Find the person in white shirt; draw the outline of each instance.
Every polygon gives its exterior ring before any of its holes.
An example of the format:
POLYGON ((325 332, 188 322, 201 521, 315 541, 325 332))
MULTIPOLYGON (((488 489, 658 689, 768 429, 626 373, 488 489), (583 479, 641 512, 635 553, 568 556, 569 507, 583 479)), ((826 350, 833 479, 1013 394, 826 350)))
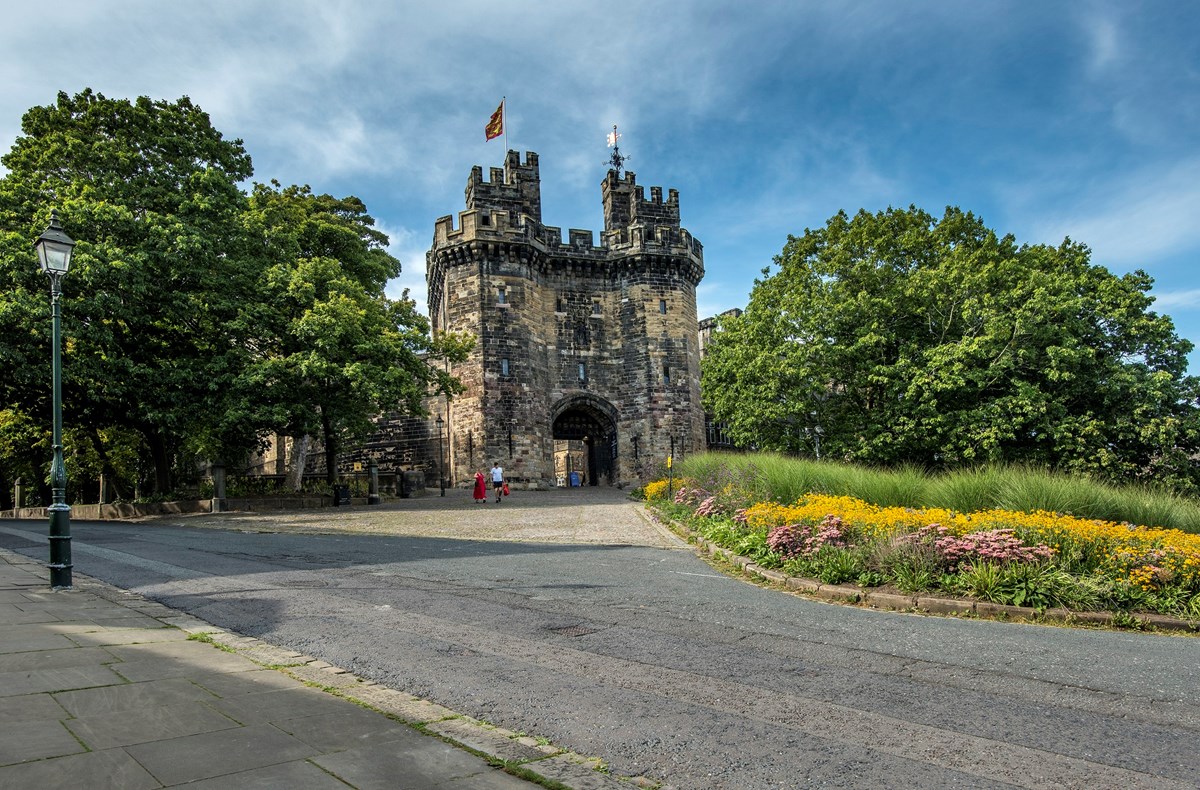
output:
POLYGON ((502 491, 504 484, 503 470, 497 462, 495 462, 491 471, 491 476, 497 504, 501 501, 502 491))

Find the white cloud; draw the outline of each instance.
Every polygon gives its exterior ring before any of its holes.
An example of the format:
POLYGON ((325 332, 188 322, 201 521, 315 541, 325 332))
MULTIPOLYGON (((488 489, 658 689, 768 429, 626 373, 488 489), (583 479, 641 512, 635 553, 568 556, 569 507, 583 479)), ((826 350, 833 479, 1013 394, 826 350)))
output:
POLYGON ((1200 289, 1187 289, 1189 290, 1162 292, 1153 291, 1151 295, 1155 297, 1154 308, 1161 310, 1169 310, 1173 312, 1192 309, 1200 308, 1200 289))
POLYGON ((424 235, 403 227, 389 227, 377 221, 375 227, 389 237, 388 251, 402 263, 401 275, 387 283, 385 293, 389 298, 396 299, 401 297, 406 288, 409 292, 408 296, 416 303, 418 312, 427 315, 427 305, 426 264, 425 255, 432 237, 432 224, 428 233, 424 235))
POLYGON ((1103 72, 1118 62, 1122 53, 1118 26, 1115 20, 1107 16, 1088 15, 1084 21, 1084 25, 1090 47, 1088 55, 1088 62, 1089 70, 1094 73, 1103 72))
POLYGON ((1085 191, 1075 205, 1031 223, 1035 238, 1046 243, 1056 243, 1068 236, 1091 246, 1097 263, 1130 267, 1145 266, 1147 261, 1168 255, 1200 243, 1200 225, 1197 221, 1197 208, 1200 204, 1200 157, 1128 173, 1123 173, 1081 185, 1085 191))

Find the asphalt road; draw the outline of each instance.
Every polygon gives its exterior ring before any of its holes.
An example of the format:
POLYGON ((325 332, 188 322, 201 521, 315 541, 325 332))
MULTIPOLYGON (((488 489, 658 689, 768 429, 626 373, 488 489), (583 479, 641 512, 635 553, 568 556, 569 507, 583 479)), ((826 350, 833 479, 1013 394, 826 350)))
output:
MULTIPOLYGON (((617 496, 591 490, 575 500, 558 493, 514 495, 502 505, 473 506, 467 499, 409 501, 388 510, 392 520, 360 510, 327 515, 333 534, 322 534, 320 514, 166 522, 73 524, 75 569, 229 628, 295 649, 445 706, 607 761, 615 773, 664 780, 679 788, 864 787, 1005 787, 1156 788, 1200 786, 1200 639, 1185 637, 1060 628, 879 612, 810 601, 722 575, 653 526, 617 496), (502 539, 537 522, 537 537, 502 539), (563 523, 564 542, 555 542, 554 523, 563 523), (356 519, 376 526, 356 532, 356 519)), ((0 521, 0 545, 44 560, 43 523, 0 521)))

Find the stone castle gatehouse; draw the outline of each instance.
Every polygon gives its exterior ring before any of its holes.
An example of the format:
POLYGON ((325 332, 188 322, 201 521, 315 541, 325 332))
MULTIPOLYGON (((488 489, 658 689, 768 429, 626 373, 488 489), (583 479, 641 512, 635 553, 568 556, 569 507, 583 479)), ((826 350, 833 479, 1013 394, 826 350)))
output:
POLYGON ((473 168, 465 190, 465 211, 437 219, 427 262, 428 305, 434 332, 463 332, 478 339, 468 359, 450 370, 466 387, 462 394, 430 406, 446 422, 446 475, 451 485, 467 485, 476 470, 499 461, 512 481, 538 487, 562 484, 564 458, 587 470, 588 483, 622 485, 638 482, 660 466, 668 454, 703 450, 705 424, 700 402, 698 325, 695 290, 704 275, 702 244, 680 225, 679 192, 651 186, 648 200, 633 173, 610 169, 601 185, 604 223, 598 245, 591 231, 570 229, 565 243, 560 228, 542 225, 538 154, 508 151, 503 168, 473 168))

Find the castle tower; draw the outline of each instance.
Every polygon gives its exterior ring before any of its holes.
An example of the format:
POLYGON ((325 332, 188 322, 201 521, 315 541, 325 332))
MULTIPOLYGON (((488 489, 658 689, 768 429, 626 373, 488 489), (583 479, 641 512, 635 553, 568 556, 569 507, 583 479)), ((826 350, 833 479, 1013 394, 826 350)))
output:
POLYGON ((469 481, 475 471, 499 460, 511 482, 537 487, 556 485, 555 452, 567 442, 585 456, 589 483, 623 485, 643 480, 660 467, 673 447, 678 454, 704 449, 704 420, 699 393, 699 345, 695 290, 703 275, 703 246, 680 226, 679 192, 651 186, 649 200, 633 174, 609 171, 601 185, 604 226, 598 246, 591 231, 570 229, 565 242, 560 228, 542 225, 538 154, 508 151, 503 168, 492 168, 486 181, 480 166, 472 169, 465 192, 467 210, 436 220, 432 249, 426 254, 429 306, 434 332, 464 332, 478 339, 468 359, 450 371, 464 383, 465 391, 438 409, 447 421, 449 478, 457 485, 469 481))

